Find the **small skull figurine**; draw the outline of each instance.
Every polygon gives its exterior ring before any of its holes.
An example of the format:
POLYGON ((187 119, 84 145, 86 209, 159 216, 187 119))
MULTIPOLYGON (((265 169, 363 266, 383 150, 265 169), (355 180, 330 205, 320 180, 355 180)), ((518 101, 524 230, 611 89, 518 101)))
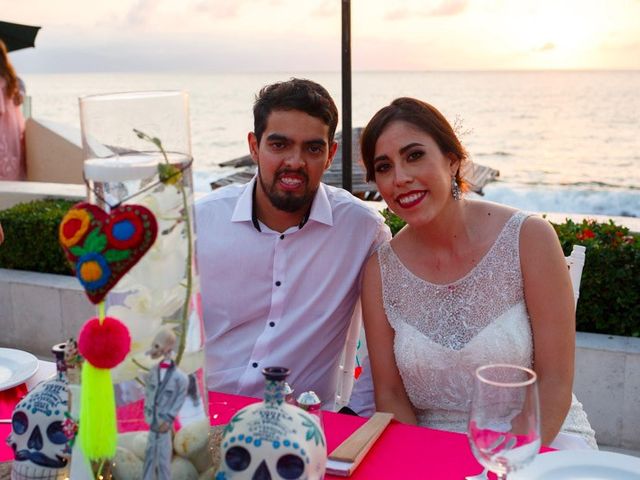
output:
POLYGON ((265 399, 263 403, 253 404, 237 412, 227 425, 221 447, 221 464, 215 478, 217 480, 319 480, 323 478, 326 464, 326 444, 325 437, 316 417, 295 406, 285 403, 284 380, 290 370, 280 367, 272 367, 262 370, 266 378, 265 399))
POLYGON ((14 461, 12 469, 12 480, 26 480, 33 479, 52 480, 65 479, 69 477, 68 464, 69 460, 68 439, 63 427, 67 410, 68 394, 66 381, 62 378, 56 378, 39 384, 17 404, 12 416, 12 430, 7 440, 14 453, 14 461))

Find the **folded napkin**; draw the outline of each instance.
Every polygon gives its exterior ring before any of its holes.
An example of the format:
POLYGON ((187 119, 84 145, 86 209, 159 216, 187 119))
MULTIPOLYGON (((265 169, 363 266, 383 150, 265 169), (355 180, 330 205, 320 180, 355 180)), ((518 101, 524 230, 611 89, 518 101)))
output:
POLYGON ((393 413, 376 412, 370 419, 353 433, 330 454, 328 458, 326 470, 328 474, 339 476, 350 476, 355 470, 373 445, 393 418, 393 413))

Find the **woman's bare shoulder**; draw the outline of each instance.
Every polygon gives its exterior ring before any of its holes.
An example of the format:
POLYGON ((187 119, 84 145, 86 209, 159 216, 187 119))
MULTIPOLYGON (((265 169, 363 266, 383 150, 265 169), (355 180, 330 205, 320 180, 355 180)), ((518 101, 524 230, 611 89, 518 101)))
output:
POLYGON ((467 211, 466 220, 475 232, 478 243, 492 243, 502 230, 509 220, 518 210, 508 206, 482 200, 472 200, 467 202, 467 211))

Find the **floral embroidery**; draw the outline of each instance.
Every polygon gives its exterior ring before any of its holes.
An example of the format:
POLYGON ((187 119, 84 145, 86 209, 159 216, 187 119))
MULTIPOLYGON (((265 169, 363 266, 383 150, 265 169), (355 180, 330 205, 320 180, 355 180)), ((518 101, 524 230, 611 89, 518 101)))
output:
POLYGON ((59 241, 67 248, 71 247, 77 244, 87 231, 91 222, 91 218, 85 210, 71 209, 64 217, 61 223, 59 231, 59 241))

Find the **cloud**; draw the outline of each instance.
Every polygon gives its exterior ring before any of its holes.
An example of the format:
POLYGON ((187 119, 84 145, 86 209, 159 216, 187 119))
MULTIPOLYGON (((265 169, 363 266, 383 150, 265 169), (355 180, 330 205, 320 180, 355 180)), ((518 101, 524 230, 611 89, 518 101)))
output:
POLYGON ((464 12, 468 5, 468 0, 443 0, 441 4, 434 8, 429 11, 428 16, 454 16, 464 12))
POLYGON ((387 12, 384 16, 385 20, 395 21, 402 20, 412 17, 424 17, 447 16, 455 16, 464 12, 468 6, 468 0, 443 0, 440 4, 435 7, 425 10, 414 10, 403 7, 399 7, 393 10, 387 12))
POLYGON ((313 15, 321 17, 333 17, 337 16, 340 10, 338 7, 338 2, 331 0, 322 0, 318 6, 312 12, 313 15))
POLYGON ((548 42, 543 45, 535 49, 535 51, 542 52, 554 50, 556 47, 555 43, 551 42, 548 42))
POLYGON ((193 12, 196 14, 206 14, 215 19, 226 19, 238 17, 239 11, 243 2, 239 1, 225 2, 220 2, 212 3, 209 1, 204 1, 200 2, 193 7, 193 12))
POLYGON ((151 17, 153 16, 162 0, 139 0, 127 13, 125 19, 126 25, 134 27, 148 24, 151 17))
POLYGON ((402 20, 414 14, 413 12, 406 8, 400 7, 386 13, 383 19, 393 21, 402 20))

